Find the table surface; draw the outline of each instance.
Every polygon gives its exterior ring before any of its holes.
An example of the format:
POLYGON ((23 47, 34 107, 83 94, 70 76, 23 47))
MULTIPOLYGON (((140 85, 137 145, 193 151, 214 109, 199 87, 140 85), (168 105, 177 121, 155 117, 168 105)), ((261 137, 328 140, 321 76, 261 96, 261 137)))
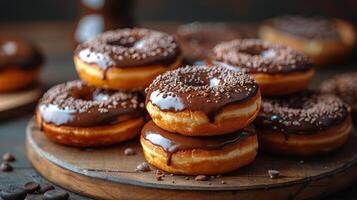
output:
MULTIPOLYGON (((72 45, 71 41, 72 26, 67 23, 57 22, 49 23, 44 21, 43 23, 19 24, 1 24, 0 35, 17 35, 26 37, 37 43, 44 52, 47 58, 44 70, 41 79, 45 89, 55 84, 70 80, 78 79, 72 60, 72 45)), ((33 115, 33 113, 26 113, 15 118, 6 119, 0 122, 0 156, 6 152, 10 152, 16 156, 17 161, 13 163, 14 171, 9 173, 0 172, 0 189, 9 185, 22 185, 27 182, 34 181, 41 183, 48 182, 35 171, 26 157, 25 146, 25 128, 29 120, 33 115)), ((357 71, 357 61, 352 61, 352 63, 336 67, 330 67, 318 69, 317 75, 311 83, 311 87, 316 87, 320 81, 332 76, 333 74, 351 71, 357 71)), ((357 199, 357 183, 348 188, 327 198, 328 199, 346 199, 348 200, 357 199)), ((171 32, 170 31, 174 30, 175 25, 166 23, 148 23, 144 26, 171 32)), ((70 199, 88 199, 88 198, 71 193, 70 199)))

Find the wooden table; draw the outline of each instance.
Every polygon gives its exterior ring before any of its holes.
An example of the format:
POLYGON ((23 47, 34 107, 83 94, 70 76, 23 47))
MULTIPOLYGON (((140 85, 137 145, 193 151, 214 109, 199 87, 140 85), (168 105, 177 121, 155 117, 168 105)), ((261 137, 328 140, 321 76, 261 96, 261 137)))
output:
MULTIPOLYGON (((13 34, 27 37, 39 44, 46 54, 47 60, 42 78, 42 82, 47 89, 52 85, 69 80, 77 79, 72 60, 71 27, 68 23, 51 23, 12 24, 1 24, 0 34, 13 34)), ((23 116, 2 121, 0 121, 0 155, 6 152, 11 152, 16 156, 17 160, 13 165, 15 170, 10 173, 0 172, 0 189, 9 185, 22 185, 28 181, 45 182, 47 181, 39 176, 26 158, 24 142, 25 136, 25 130, 28 120, 32 117, 32 113, 25 113, 23 116)), ((323 79, 331 76, 336 73, 357 70, 357 64, 351 64, 341 67, 333 67, 318 70, 318 75, 311 84, 313 88, 323 79)), ((332 196, 326 199, 357 199, 357 183, 351 187, 332 196)), ((151 23, 144 26, 168 31, 173 30, 174 24, 163 24, 151 23)), ((88 198, 76 195, 71 193, 71 199, 88 199, 88 198)))

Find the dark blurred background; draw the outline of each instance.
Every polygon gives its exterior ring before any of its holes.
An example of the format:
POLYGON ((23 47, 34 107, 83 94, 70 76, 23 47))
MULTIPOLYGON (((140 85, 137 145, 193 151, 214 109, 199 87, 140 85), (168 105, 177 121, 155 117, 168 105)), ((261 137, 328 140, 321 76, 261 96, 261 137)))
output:
MULTIPOLYGON (((225 22, 239 26, 241 30, 246 28, 249 36, 254 37, 257 26, 262 20, 272 17, 282 15, 324 16, 342 18, 357 25, 357 0, 37 0, 33 1, 25 0, 0 0, 0 35, 15 35, 30 39, 42 49, 47 59, 46 66, 42 78, 45 83, 52 85, 64 81, 78 78, 74 69, 72 58, 73 50, 77 44, 87 40, 106 30, 130 26, 142 26, 153 29, 174 33, 177 25, 194 21, 216 21, 225 22), (57 75, 66 73, 66 77, 57 75)), ((357 63, 357 56, 350 56, 355 59, 357 63)))
MULTIPOLYGON (((191 0, 187 1, 181 0, 136 0, 134 4, 134 16, 137 21, 170 21, 187 22, 196 20, 201 21, 226 21, 230 22, 251 21, 256 21, 278 15, 289 14, 315 15, 337 17, 348 20, 356 24, 357 22, 357 0, 191 0)), ((48 21, 52 20, 67 21, 74 19, 78 16, 79 1, 69 0, 38 0, 34 1, 18 0, 7 1, 3 0, 0 3, 0 22, 17 21, 48 21)))

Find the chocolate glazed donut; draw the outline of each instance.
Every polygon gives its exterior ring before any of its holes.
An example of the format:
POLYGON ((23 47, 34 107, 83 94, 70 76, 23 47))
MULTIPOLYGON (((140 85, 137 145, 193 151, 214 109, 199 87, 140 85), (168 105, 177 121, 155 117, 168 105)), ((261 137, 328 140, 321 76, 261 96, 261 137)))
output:
POLYGON ((216 174, 229 172, 237 169, 252 162, 256 156, 258 145, 257 138, 254 130, 250 127, 244 129, 233 133, 218 136, 200 137, 189 137, 169 132, 159 128, 152 120, 146 124, 142 130, 141 139, 141 143, 143 147, 145 157, 148 162, 153 165, 168 172, 178 174, 216 174))
POLYGON ((12 37, 0 37, 0 91, 9 91, 13 90, 20 89, 29 85, 36 80, 39 74, 41 66, 43 63, 43 57, 39 50, 32 44, 30 42, 20 38, 12 37))
POLYGON ((260 94, 258 86, 254 80, 247 75, 240 72, 236 72, 222 67, 192 66, 187 66, 171 71, 169 71, 157 77, 147 89, 146 107, 154 122, 160 127, 168 131, 175 132, 185 135, 197 136, 225 134, 245 127, 254 119, 260 107, 260 94))
POLYGON ((288 47, 256 39, 243 39, 241 40, 235 40, 227 42, 223 42, 215 46, 210 60, 211 64, 223 66, 232 70, 245 72, 251 75, 259 84, 262 94, 266 96, 273 96, 291 94, 306 89, 310 80, 314 73, 314 69, 312 68, 312 64, 308 58, 301 53, 294 50, 288 47))
POLYGON ((350 114, 350 108, 335 95, 325 94, 321 94, 317 92, 309 91, 280 98, 263 98, 261 111, 254 122, 257 128, 259 143, 262 149, 280 154, 305 155, 314 155, 329 152, 343 145, 346 141, 350 133, 352 124, 350 114))
POLYGON ((37 121, 41 128, 49 139, 62 144, 77 146, 100 146, 113 144, 135 137, 139 132, 144 122, 144 105, 143 100, 140 94, 131 92, 114 91, 99 89, 89 86, 81 81, 73 81, 62 84, 56 86, 47 91, 39 102, 36 113, 37 121))
POLYGON ((347 74, 342 74, 334 76, 334 77, 323 82, 320 86, 320 91, 323 93, 329 93, 334 94, 341 98, 344 101, 351 106, 351 108, 352 118, 355 126, 357 126, 357 73, 345 73, 347 74))
POLYGON ((89 41, 79 45, 75 51, 74 59, 77 70, 82 79, 93 85, 104 88, 115 89, 142 89, 149 85, 152 80, 159 74, 169 69, 178 67, 181 63, 181 54, 180 49, 174 37, 165 33, 141 28, 136 28, 132 29, 121 29, 106 32, 89 41))
POLYGON ((263 23, 258 31, 260 38, 276 43, 284 44, 302 52, 311 58, 316 65, 324 65, 343 61, 351 52, 356 42, 356 33, 352 24, 339 19, 331 19, 320 17, 315 17, 287 16, 283 16, 267 20, 263 23))

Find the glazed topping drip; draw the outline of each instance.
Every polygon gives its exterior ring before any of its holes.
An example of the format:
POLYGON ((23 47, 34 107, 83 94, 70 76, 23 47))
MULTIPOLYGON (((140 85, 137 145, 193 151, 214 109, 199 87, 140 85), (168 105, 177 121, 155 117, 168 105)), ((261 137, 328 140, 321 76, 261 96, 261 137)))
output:
POLYGON ((294 35, 300 37, 310 39, 324 39, 328 40, 335 39, 333 40, 340 39, 340 35, 337 28, 334 20, 320 17, 314 17, 308 18, 297 16, 286 16, 282 17, 276 18, 271 21, 272 26, 277 29, 286 33, 294 35))
POLYGON ((169 153, 169 159, 167 163, 169 166, 171 162, 171 155, 179 151, 192 150, 202 149, 205 150, 218 150, 228 146, 236 144, 248 136, 255 134, 254 129, 248 128, 229 134, 217 136, 195 137, 191 137, 183 136, 179 134, 171 133, 158 127, 153 121, 149 121, 143 128, 142 133, 142 137, 146 140, 153 144, 162 148, 165 152, 169 153))
POLYGON ((349 113, 349 107, 340 99, 334 95, 326 94, 320 94, 316 92, 309 91, 306 92, 285 97, 277 98, 263 98, 261 111, 260 112, 254 123, 257 127, 266 130, 273 130, 285 133, 301 134, 312 133, 316 133, 316 131, 324 130, 340 123, 348 117, 349 113))
POLYGON ((241 40, 235 40, 227 42, 223 42, 215 46, 213 50, 213 54, 211 58, 214 64, 219 64, 241 71, 251 73, 267 73, 271 74, 280 73, 288 73, 308 70, 312 68, 312 62, 305 56, 303 54, 288 47, 271 43, 266 41, 255 39, 243 39, 241 40))
POLYGON ((353 104, 357 103, 357 73, 350 73, 346 74, 338 75, 331 79, 323 82, 320 87, 320 91, 323 93, 331 93, 337 95, 347 103, 349 104, 353 104))
POLYGON ((180 55, 180 49, 174 37, 165 33, 147 29, 139 28, 134 28, 132 29, 120 29, 106 32, 87 42, 82 43, 76 48, 75 53, 81 60, 89 64, 96 64, 105 69, 111 67, 126 67, 141 66, 150 64, 171 63, 180 55))
POLYGON ((159 109, 167 111, 182 111, 186 109, 193 111, 201 111, 205 113, 209 116, 220 110, 222 107, 231 103, 243 102, 249 100, 257 94, 258 90, 258 84, 248 75, 217 66, 207 67, 209 66, 187 66, 171 71, 167 72, 158 76, 146 90, 147 94, 146 103, 150 102, 158 107, 159 109))
POLYGON ((144 105, 142 97, 137 93, 105 90, 92 87, 87 85, 81 81, 73 81, 55 86, 46 92, 40 101, 38 106, 38 110, 45 122, 57 125, 63 125, 79 127, 86 127, 112 124, 124 120, 140 116, 144 111, 144 105))
POLYGON ((183 49, 184 56, 192 60, 201 60, 207 58, 211 51, 214 46, 219 42, 233 40, 242 36, 237 32, 232 30, 222 23, 203 23, 196 22, 180 26, 177 31, 178 38, 180 42, 183 49))
POLYGON ((39 50, 29 42, 25 40, 18 38, 10 37, 8 38, 0 37, 0 69, 10 68, 31 69, 39 67, 43 62, 43 57, 39 50))

